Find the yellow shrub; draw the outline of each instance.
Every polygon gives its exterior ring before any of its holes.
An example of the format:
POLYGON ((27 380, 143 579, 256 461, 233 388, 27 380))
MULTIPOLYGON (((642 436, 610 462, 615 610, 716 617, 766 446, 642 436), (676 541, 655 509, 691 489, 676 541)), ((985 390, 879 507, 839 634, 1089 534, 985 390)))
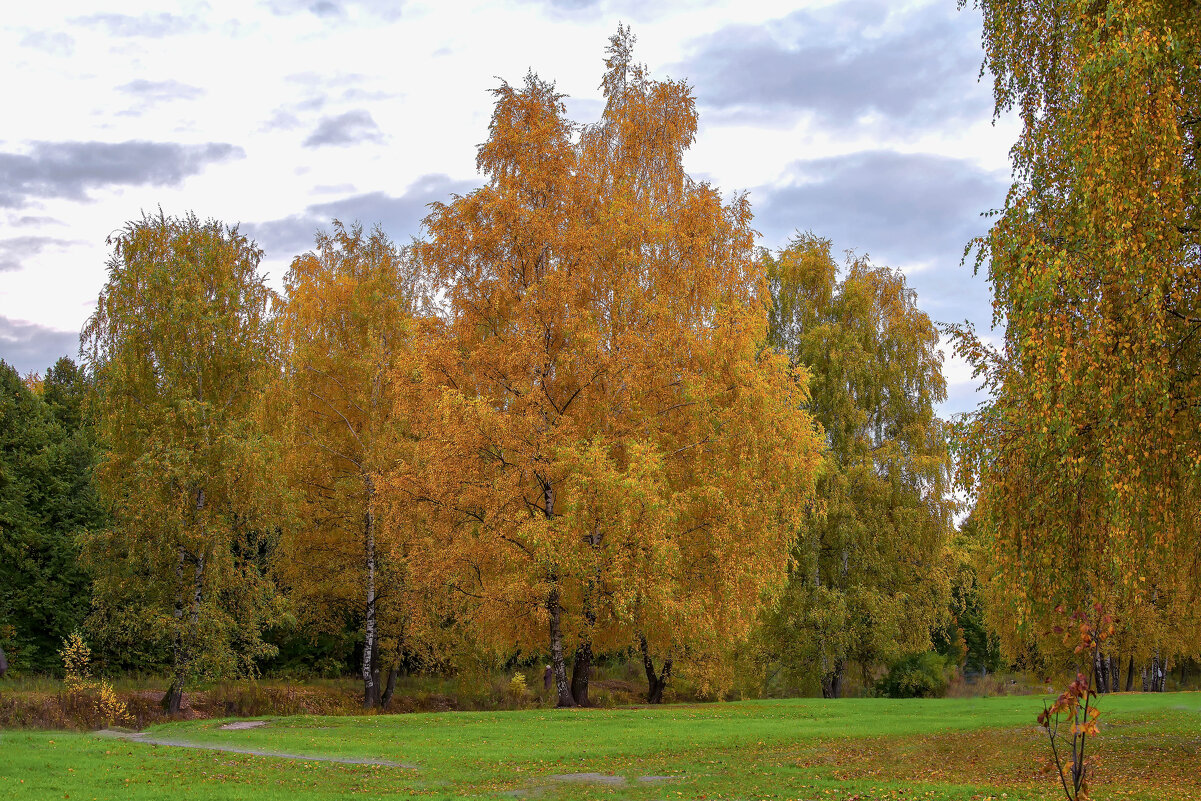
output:
POLYGON ((74 632, 63 640, 63 647, 58 651, 64 666, 64 684, 67 690, 72 692, 81 690, 86 688, 90 674, 90 650, 79 633, 74 632))

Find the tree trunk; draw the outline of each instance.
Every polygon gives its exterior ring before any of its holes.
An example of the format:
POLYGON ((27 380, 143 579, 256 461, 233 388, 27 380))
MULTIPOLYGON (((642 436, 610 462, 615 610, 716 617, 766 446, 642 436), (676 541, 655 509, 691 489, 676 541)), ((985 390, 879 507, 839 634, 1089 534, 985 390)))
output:
POLYGON ((588 694, 589 678, 592 667, 592 651, 591 642, 585 640, 576 648, 571 679, 571 692, 576 705, 586 707, 590 705, 588 694))
POLYGON ((183 691, 183 681, 177 675, 161 700, 160 704, 167 714, 172 716, 179 714, 181 706, 183 691))
POLYGON ((1094 652, 1094 672, 1096 691, 1100 694, 1108 693, 1112 691, 1109 667, 1109 659, 1098 650, 1094 652))
POLYGON ((173 681, 161 700, 161 705, 167 713, 173 715, 178 713, 182 694, 182 682, 180 678, 184 662, 183 649, 183 625, 184 605, 183 571, 185 560, 185 552, 182 546, 177 549, 176 588, 175 603, 172 615, 175 620, 174 629, 171 636, 172 668, 173 681))
MULTIPOLYGON (((172 682, 161 700, 162 707, 170 715, 178 714, 181 707, 184 683, 187 675, 190 658, 190 642, 197 634, 200 604, 202 600, 202 584, 204 568, 203 556, 195 557, 193 583, 191 590, 190 638, 185 633, 184 615, 187 595, 183 582, 184 568, 189 554, 181 544, 177 549, 175 606, 172 613, 175 623, 171 638, 172 652, 172 682)), ((193 525, 200 525, 200 517, 205 505, 205 491, 200 487, 196 492, 193 525)))
POLYGON ((1141 671, 1141 692, 1147 693, 1150 690, 1149 673, 1148 667, 1144 664, 1144 665, 1141 671))
POLYGON ((191 614, 190 618, 191 626, 191 642, 198 641, 199 615, 200 609, 203 602, 203 584, 206 561, 203 553, 196 558, 194 569, 194 582, 191 614))
POLYGON ((8 669, 8 664, 5 653, 2 647, 0 647, 0 678, 2 678, 6 673, 8 669))
POLYGON ((394 694, 399 668, 395 664, 389 668, 386 686, 380 698, 380 708, 387 709, 394 694))
POLYGON ((365 640, 362 667, 362 676, 364 684, 363 707, 368 708, 375 707, 379 699, 378 687, 375 678, 375 646, 378 639, 376 629, 376 595, 375 588, 376 554, 371 503, 372 490, 368 481, 368 509, 364 515, 364 536, 366 579, 365 577, 366 602, 365 640))
MULTIPOLYGON (((170 714, 177 714, 180 710, 185 679, 195 657, 193 650, 199 639, 199 615, 203 600, 203 586, 206 563, 205 554, 202 550, 195 558, 194 562, 190 636, 183 644, 182 653, 182 664, 178 666, 175 681, 168 692, 167 707, 170 714)), ((201 487, 197 494, 196 510, 198 522, 206 502, 205 490, 201 487)), ((202 549, 205 547, 202 536, 202 549)))
POLYGON ((638 638, 644 665, 644 669, 648 682, 647 702, 653 704, 662 703, 664 692, 670 678, 673 662, 670 656, 666 658, 661 672, 657 673, 654 667, 647 640, 643 634, 639 633, 638 638))
POLYGON ((835 660, 833 670, 823 676, 822 681, 822 692, 824 698, 840 698, 842 694, 842 688, 845 671, 845 660, 840 658, 835 660))
POLYGON ((1127 675, 1125 687, 1125 691, 1129 693, 1133 691, 1135 670, 1135 663, 1133 655, 1129 659, 1127 671, 1127 675))
MULTIPOLYGON (((597 617, 593 601, 593 596, 600 581, 590 580, 585 589, 583 604, 583 610, 586 627, 576 650, 571 681, 572 695, 577 705, 585 707, 590 705, 588 689, 591 676, 593 659, 592 642, 592 633, 597 617)), ((591 543, 595 546, 599 543, 599 536, 594 532, 591 543)))
POLYGON ((1109 692, 1120 692, 1121 674, 1121 669, 1120 658, 1115 654, 1111 654, 1108 659, 1109 665, 1108 677, 1110 688, 1109 692))
POLYGON ((379 640, 380 627, 377 619, 374 641, 372 651, 372 663, 371 667, 373 695, 373 705, 377 707, 381 706, 383 685, 381 681, 381 674, 382 670, 379 640))
MULTIPOLYGON (((185 632, 183 625, 184 603, 182 599, 182 586, 176 596, 176 604, 173 614, 177 622, 172 642, 172 683, 161 700, 162 708, 171 716, 180 712, 184 687, 193 657, 191 650, 193 644, 198 638, 200 608, 203 602, 203 582, 206 562, 203 553, 194 558, 193 583, 191 590, 191 608, 189 616, 190 628, 185 632)), ((182 582, 183 568, 188 554, 181 546, 178 550, 177 581, 182 582)), ((204 507, 204 493, 200 490, 196 507, 198 511, 204 507)))
POLYGON ((1164 692, 1164 669, 1158 653, 1152 657, 1152 683, 1151 692, 1164 692))
MULTIPOLYGON (((600 584, 599 570, 594 577, 589 579, 584 589, 582 609, 585 622, 585 629, 575 653, 571 682, 571 690, 575 703, 582 707, 590 706, 588 691, 593 661, 592 634, 597 618, 594 600, 596 591, 600 584)), ((599 529, 594 527, 589 539, 590 546, 594 549, 599 547, 601 539, 599 529)))
MULTIPOLYGON (((568 708, 576 706, 567 673, 561 624, 561 599, 557 576, 552 573, 550 577, 552 588, 547 597, 546 606, 549 616, 549 633, 552 669, 557 697, 556 708, 568 708)), ((538 480, 542 487, 544 505, 543 512, 547 521, 553 521, 556 496, 552 481, 537 474, 538 480)))
POLYGON ((561 627, 561 613, 559 589, 556 584, 547 597, 546 607, 549 614, 549 628, 552 668, 557 694, 557 707, 562 708, 576 706, 568 679, 566 668, 561 627))

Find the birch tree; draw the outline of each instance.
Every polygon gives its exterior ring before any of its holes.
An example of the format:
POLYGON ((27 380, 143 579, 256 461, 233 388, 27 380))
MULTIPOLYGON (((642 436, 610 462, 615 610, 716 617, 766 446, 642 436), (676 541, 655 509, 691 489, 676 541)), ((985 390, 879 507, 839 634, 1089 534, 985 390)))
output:
POLYGON ((146 639, 168 649, 172 679, 163 702, 169 712, 178 713, 186 683, 197 677, 254 671, 255 660, 274 652, 261 638, 262 629, 279 613, 278 600, 260 557, 272 526, 270 465, 274 449, 259 423, 260 399, 273 370, 271 323, 273 295, 256 270, 262 252, 238 231, 213 220, 160 215, 130 223, 109 240, 108 278, 83 332, 86 362, 95 377, 94 416, 105 454, 97 473, 99 488, 112 513, 112 526, 90 532, 84 546, 97 581, 93 624, 111 636, 146 639))
POLYGON ((812 490, 819 448, 811 418, 802 408, 807 377, 765 349, 764 276, 754 257, 749 203, 739 195, 725 203, 716 188, 687 176, 681 158, 695 137, 697 120, 692 92, 684 82, 654 80, 632 57, 633 35, 621 28, 610 42, 603 83, 607 106, 599 124, 581 129, 566 119, 562 95, 536 75, 497 89, 489 136, 476 157, 487 183, 477 191, 436 206, 424 223, 429 234, 413 250, 430 287, 429 315, 403 397, 419 445, 390 486, 429 513, 433 528, 424 571, 477 602, 475 619, 484 641, 499 649, 549 649, 559 706, 587 703, 587 677, 594 652, 634 646, 646 657, 651 700, 660 700, 672 664, 696 664, 746 635, 760 607, 783 583, 790 544, 812 490))
POLYGON ((318 233, 315 250, 296 257, 285 279, 286 301, 279 321, 287 361, 282 390, 287 445, 286 469, 299 497, 295 520, 285 531, 279 564, 303 618, 316 629, 339 631, 347 618, 360 621, 363 645, 362 671, 365 707, 386 704, 395 681, 396 662, 405 648, 417 609, 412 600, 403 555, 387 541, 377 495, 378 474, 390 463, 396 404, 394 372, 403 352, 409 347, 414 286, 407 262, 379 228, 367 234, 358 224, 349 228, 334 220, 332 234, 318 233), (389 681, 381 687, 381 645, 389 650, 389 681))
POLYGON ((1147 663, 1157 677, 1173 654, 1195 654, 1201 628, 1201 516, 1197 501, 1201 443, 1201 165, 1198 159, 1201 106, 1201 20, 1194 3, 1149 0, 1120 2, 983 1, 985 66, 993 75, 997 113, 1013 110, 1023 125, 1013 151, 1014 184, 979 252, 994 294, 994 324, 1005 331, 1000 347, 990 348, 965 325, 955 330, 960 350, 983 378, 993 398, 962 427, 961 480, 979 496, 976 515, 991 552, 990 590, 1008 599, 998 625, 1011 649, 1051 627, 1055 606, 1083 610, 1099 603, 1117 619, 1117 630, 1097 659, 1101 684, 1115 687, 1120 657, 1131 685, 1137 663, 1147 663))
POLYGON ((816 487, 820 510, 794 549, 794 567, 780 608, 769 618, 766 636, 770 649, 786 669, 797 675, 816 674, 825 697, 840 697, 847 664, 857 661, 866 677, 877 662, 930 647, 930 631, 939 625, 949 600, 947 547, 952 533, 949 453, 945 426, 935 413, 935 405, 946 398, 937 331, 900 272, 851 257, 842 272, 831 255, 829 241, 803 234, 776 254, 763 253, 771 294, 769 341, 812 374, 809 410, 824 428, 827 444, 825 467, 816 487))

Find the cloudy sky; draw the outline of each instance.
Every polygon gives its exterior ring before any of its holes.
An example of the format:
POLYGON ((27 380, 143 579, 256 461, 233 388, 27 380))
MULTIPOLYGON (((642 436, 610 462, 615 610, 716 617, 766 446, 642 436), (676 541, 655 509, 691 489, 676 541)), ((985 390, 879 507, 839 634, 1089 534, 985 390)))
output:
MULTIPOLYGON (((146 211, 187 212, 240 224, 265 250, 264 266, 276 287, 292 257, 310 247, 314 231, 334 218, 381 224, 400 243, 417 234, 426 204, 478 186, 474 149, 486 136, 492 89, 503 79, 517 83, 530 68, 569 95, 568 112, 580 123, 598 119, 604 46, 620 21, 631 25, 638 40, 635 54, 658 77, 686 78, 695 89, 701 129, 685 166, 728 192, 749 191, 764 246, 779 247, 797 230, 810 230, 906 273, 923 307, 937 322, 970 319, 986 330, 990 318, 987 284, 960 263, 965 243, 988 228, 981 213, 1001 205, 1008 182, 1008 150, 1018 133, 1012 120, 992 121, 991 86, 977 79, 981 59, 979 14, 948 0, 755 0, 645 3, 632 0, 249 0, 172 2, 11 3, 0 28, 0 357, 22 371, 43 370, 61 354, 76 355, 79 331, 105 279, 106 237, 146 211)), ((973 383, 961 364, 949 363, 950 396, 944 414, 974 407, 973 383)))

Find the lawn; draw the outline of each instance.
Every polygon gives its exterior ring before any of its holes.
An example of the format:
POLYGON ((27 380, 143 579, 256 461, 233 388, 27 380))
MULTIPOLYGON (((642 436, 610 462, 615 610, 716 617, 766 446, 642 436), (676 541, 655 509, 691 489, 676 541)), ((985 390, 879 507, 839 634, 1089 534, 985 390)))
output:
MULTIPOLYGON (((319 757, 387 761, 404 767, 290 759, 108 739, 93 735, 21 731, 0 733, 0 799, 343 799, 348 797, 677 799, 752 798, 825 799, 1052 799, 1056 788, 1037 771, 1047 748, 1033 722, 1042 702, 1032 696, 966 700, 804 699, 625 709, 277 718, 260 728, 229 731, 213 720, 164 724, 147 730, 147 738, 319 757)), ((1113 695, 1102 699, 1103 736, 1099 738, 1094 797, 1171 801, 1201 798, 1201 693, 1113 695)))

